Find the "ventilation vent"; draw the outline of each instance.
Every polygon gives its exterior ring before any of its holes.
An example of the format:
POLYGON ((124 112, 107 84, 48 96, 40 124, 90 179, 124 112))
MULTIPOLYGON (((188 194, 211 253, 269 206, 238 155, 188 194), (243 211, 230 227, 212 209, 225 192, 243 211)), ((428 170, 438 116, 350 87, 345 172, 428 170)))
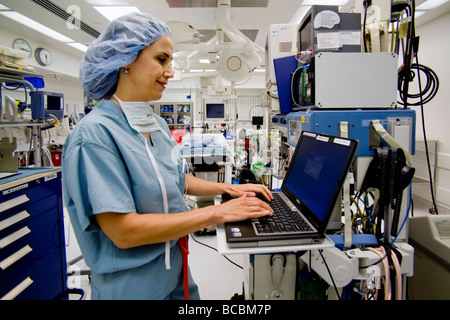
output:
POLYGON ((79 22, 80 28, 82 30, 95 38, 97 38, 100 34, 100 33, 88 25, 81 21, 75 18, 70 14, 65 11, 65 10, 48 0, 31 0, 34 2, 44 8, 48 10, 66 21, 70 18, 71 19, 75 19, 76 22, 79 22))

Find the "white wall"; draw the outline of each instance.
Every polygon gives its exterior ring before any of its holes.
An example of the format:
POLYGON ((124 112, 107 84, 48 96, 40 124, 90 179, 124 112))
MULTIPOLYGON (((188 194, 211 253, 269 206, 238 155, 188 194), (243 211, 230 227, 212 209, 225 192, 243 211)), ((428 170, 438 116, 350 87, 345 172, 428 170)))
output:
MULTIPOLYGON (((83 102, 83 92, 81 84, 78 79, 79 71, 79 62, 82 55, 79 51, 66 45, 69 48, 62 50, 42 41, 34 39, 25 34, 21 34, 3 27, 0 31, 0 45, 11 47, 14 39, 19 38, 25 39, 30 45, 33 50, 33 53, 29 61, 29 65, 37 69, 38 73, 44 76, 45 87, 44 90, 54 92, 63 93, 66 105, 79 108, 84 109, 83 102), (34 55, 34 50, 39 47, 45 47, 52 53, 53 61, 49 66, 45 67, 40 66, 36 61, 34 55), (55 74, 61 75, 61 80, 55 79, 55 74)), ((3 95, 7 94, 24 101, 24 96, 23 92, 17 92, 2 90, 3 95)))
MULTIPOLYGON (((438 163, 436 175, 437 193, 437 205, 450 209, 450 127, 449 123, 450 109, 450 64, 449 60, 450 44, 450 38, 447 31, 450 30, 450 12, 447 13, 423 25, 416 27, 416 33, 420 38, 420 44, 418 56, 420 64, 424 65, 434 70, 438 75, 440 84, 439 91, 433 100, 429 103, 424 105, 424 113, 426 133, 428 140, 438 140, 439 142, 437 159, 438 163)), ((430 193, 428 185, 413 185, 413 193, 427 199, 431 199, 430 193)), ((423 140, 422 126, 421 119, 422 113, 419 107, 415 107, 417 119, 416 126, 416 140, 423 140)), ((417 164, 417 174, 423 176, 427 177, 424 166, 417 164)), ((424 153, 416 155, 420 158, 424 158, 424 153)), ((425 80, 421 75, 422 85, 425 80)))

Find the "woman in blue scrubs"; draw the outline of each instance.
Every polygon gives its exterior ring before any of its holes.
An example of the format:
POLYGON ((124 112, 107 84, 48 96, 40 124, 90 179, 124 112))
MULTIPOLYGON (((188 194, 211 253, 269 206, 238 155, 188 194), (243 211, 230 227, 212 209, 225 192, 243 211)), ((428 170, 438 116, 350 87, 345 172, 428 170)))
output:
POLYGON ((189 272, 186 261, 187 247, 187 235, 210 225, 263 216, 272 214, 270 207, 254 196, 261 192, 269 201, 273 196, 264 185, 236 185, 204 181, 186 173, 185 163, 180 156, 178 144, 171 138, 169 128, 164 120, 153 112, 147 101, 159 100, 168 82, 174 75, 171 65, 173 46, 170 29, 162 22, 147 14, 135 13, 114 20, 89 47, 80 64, 80 79, 86 92, 95 99, 102 100, 75 128, 68 137, 63 150, 62 165, 64 198, 76 236, 86 263, 91 269, 91 299, 199 299, 198 290, 189 272), (223 204, 190 211, 186 205, 183 196, 187 194, 199 196, 223 194, 227 193, 236 198, 223 204))

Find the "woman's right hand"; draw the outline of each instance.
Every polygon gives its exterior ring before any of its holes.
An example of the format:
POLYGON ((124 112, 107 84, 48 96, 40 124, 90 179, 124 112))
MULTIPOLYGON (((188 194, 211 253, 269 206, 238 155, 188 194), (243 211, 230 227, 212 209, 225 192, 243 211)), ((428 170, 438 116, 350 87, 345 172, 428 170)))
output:
POLYGON ((218 223, 232 222, 245 220, 247 219, 258 218, 264 216, 271 216, 273 213, 273 211, 269 205, 255 196, 244 195, 244 196, 230 200, 225 203, 218 205, 214 207, 214 212, 218 223))

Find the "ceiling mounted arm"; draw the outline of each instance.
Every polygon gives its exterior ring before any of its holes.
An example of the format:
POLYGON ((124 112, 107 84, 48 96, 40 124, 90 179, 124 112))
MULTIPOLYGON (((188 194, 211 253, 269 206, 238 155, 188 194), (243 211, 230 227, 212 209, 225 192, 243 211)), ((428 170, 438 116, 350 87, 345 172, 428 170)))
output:
MULTIPOLYGON (((230 0, 218 0, 217 13, 217 28, 218 39, 222 31, 226 34, 231 41, 232 46, 227 47, 225 43, 223 43, 224 47, 219 53, 217 59, 217 68, 220 75, 225 79, 233 83, 240 81, 245 81, 250 78, 254 69, 259 66, 261 62, 261 58, 257 51, 263 52, 265 51, 249 39, 236 27, 231 23, 230 16, 230 0)), ((217 45, 222 47, 222 42, 217 45)))
MULTIPOLYGON (((264 49, 259 46, 253 42, 240 31, 236 26, 231 23, 230 16, 230 0, 218 0, 217 13, 217 17, 216 21, 217 25, 217 30, 222 30, 234 44, 242 44, 244 49, 251 50, 251 51, 255 50, 264 53, 264 49)), ((250 51, 245 53, 250 54, 250 51)))

